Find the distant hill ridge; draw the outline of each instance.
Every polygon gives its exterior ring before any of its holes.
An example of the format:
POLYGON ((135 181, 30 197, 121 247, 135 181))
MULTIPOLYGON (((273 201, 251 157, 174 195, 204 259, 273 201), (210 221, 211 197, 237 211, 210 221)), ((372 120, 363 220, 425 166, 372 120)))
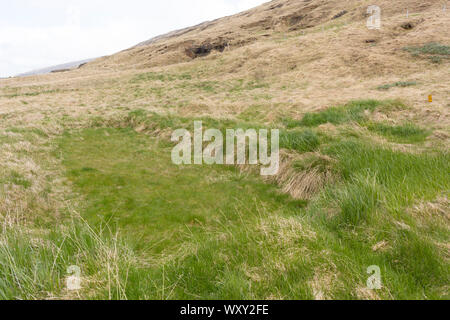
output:
POLYGON ((36 75, 48 74, 49 73, 61 71, 66 71, 77 68, 84 64, 89 62, 95 59, 96 58, 91 58, 89 59, 88 59, 62 64, 34 70, 25 73, 19 74, 18 73, 17 77, 31 76, 36 75))

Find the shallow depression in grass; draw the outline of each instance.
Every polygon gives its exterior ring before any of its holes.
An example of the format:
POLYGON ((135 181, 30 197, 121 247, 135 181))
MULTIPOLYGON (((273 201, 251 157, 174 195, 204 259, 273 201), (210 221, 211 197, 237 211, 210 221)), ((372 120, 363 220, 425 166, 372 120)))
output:
MULTIPOLYGON (((68 176, 85 201, 84 217, 93 225, 109 224, 114 230, 118 231, 147 262, 142 269, 130 277, 139 283, 129 284, 127 296, 148 296, 162 298, 161 286, 164 282, 174 286, 170 297, 187 298, 198 296, 205 298, 242 298, 265 297, 267 283, 282 287, 286 285, 275 271, 275 264, 264 271, 269 273, 263 283, 254 283, 245 275, 244 268, 261 268, 267 260, 279 259, 285 248, 279 250, 266 244, 257 245, 263 236, 259 232, 260 224, 271 216, 270 220, 297 216, 304 204, 279 193, 274 185, 265 183, 257 176, 243 175, 233 167, 219 166, 177 166, 171 163, 171 146, 129 129, 86 129, 78 132, 68 133, 59 141, 68 176)), ((290 297, 301 294, 305 298, 311 297, 306 282, 298 283, 297 293, 288 290, 284 293, 290 297)), ((309 261, 286 266, 286 268, 304 269, 303 275, 313 272, 309 261)))
MULTIPOLYGON (((331 185, 307 208, 308 203, 296 201, 280 193, 275 185, 266 183, 258 176, 240 173, 236 168, 223 166, 178 166, 171 164, 171 144, 128 129, 108 129, 102 128, 68 132, 58 141, 68 176, 84 203, 82 215, 94 229, 107 225, 137 254, 119 274, 122 291, 113 297, 126 297, 130 299, 262 299, 270 298, 313 299, 320 289, 328 298, 361 298, 357 289, 365 286, 367 266, 377 264, 382 268, 386 287, 377 294, 384 298, 401 297, 420 297, 423 292, 433 297, 440 297, 448 273, 439 253, 428 238, 414 236, 417 228, 412 224, 411 236, 404 236, 391 221, 407 217, 400 212, 416 198, 431 199, 448 187, 446 176, 441 173, 448 169, 448 157, 444 155, 413 155, 367 146, 353 141, 343 141, 317 148, 332 157, 342 181, 336 185, 331 185), (337 206, 339 215, 325 224, 307 212, 328 212, 330 203, 337 206), (423 268, 415 268, 416 256, 407 254, 410 247, 420 253, 425 260, 423 268), (376 252, 371 248, 382 239, 393 245, 388 251, 376 252), (415 237, 415 248, 409 242, 415 237)), ((297 133, 289 141, 303 141, 315 136, 308 131, 297 133)), ((95 297, 111 296, 106 290, 96 292, 95 297)))
POLYGON ((171 146, 165 146, 154 139, 136 133, 130 129, 87 129, 78 133, 65 135, 61 144, 64 155, 64 163, 68 169, 68 175, 78 188, 91 199, 86 212, 87 217, 95 221, 102 220, 111 220, 121 228, 133 230, 134 236, 139 229, 147 238, 155 237, 155 232, 159 230, 165 231, 169 228, 175 228, 190 223, 194 227, 209 220, 221 210, 227 211, 233 208, 235 202, 247 200, 273 187, 259 182, 255 179, 246 179, 244 182, 234 168, 214 166, 177 166, 171 163, 171 146))

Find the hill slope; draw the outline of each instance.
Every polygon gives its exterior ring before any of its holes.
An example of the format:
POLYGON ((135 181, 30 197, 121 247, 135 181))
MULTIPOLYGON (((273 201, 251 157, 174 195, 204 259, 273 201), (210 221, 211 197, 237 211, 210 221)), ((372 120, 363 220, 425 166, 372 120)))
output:
POLYGON ((77 68, 95 59, 86 59, 84 60, 76 61, 48 67, 31 71, 17 75, 17 77, 22 77, 36 75, 41 75, 50 73, 55 72, 59 72, 66 71, 77 68))
POLYGON ((82 68, 64 73, 0 80, 0 211, 2 228, 0 246, 0 298, 12 298, 209 299, 448 299, 449 261, 449 138, 450 64, 449 13, 442 10, 441 1, 377 1, 382 10, 382 29, 370 31, 366 26, 368 1, 276 0, 237 15, 227 17, 158 37, 116 54, 90 62, 82 68), (251 166, 176 166, 170 161, 172 131, 179 128, 190 128, 200 118, 208 128, 280 128, 282 156, 280 172, 270 179, 262 179, 251 166), (67 268, 73 265, 81 267, 82 291, 66 291, 67 268), (382 288, 374 291, 367 287, 367 267, 375 265, 381 268, 382 288))

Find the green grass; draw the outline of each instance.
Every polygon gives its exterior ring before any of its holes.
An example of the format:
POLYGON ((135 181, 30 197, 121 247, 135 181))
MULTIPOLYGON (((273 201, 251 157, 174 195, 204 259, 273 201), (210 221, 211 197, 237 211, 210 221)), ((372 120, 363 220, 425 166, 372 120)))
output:
MULTIPOLYGON (((45 132, 36 128, 17 127, 4 130, 14 135, 4 142, 14 146, 27 142, 34 146, 25 152, 15 151, 13 160, 17 168, 4 166, 0 171, 0 299, 34 299, 77 298, 77 294, 66 292, 66 283, 67 269, 74 264, 83 268, 82 276, 87 293, 91 290, 99 290, 104 298, 126 298, 121 291, 121 283, 115 281, 117 277, 116 271, 121 270, 123 279, 130 270, 130 261, 135 258, 124 244, 104 225, 97 225, 98 233, 94 230, 74 212, 70 206, 61 206, 56 213, 52 204, 55 200, 54 173, 54 159, 48 149, 51 139, 45 132), (38 167, 33 163, 40 163, 38 167), (43 168, 51 171, 41 170, 43 168)), ((0 136, 0 144, 3 140, 0 136)), ((86 298, 91 296, 86 294, 86 298)))
MULTIPOLYGON (((449 281, 450 268, 446 258, 445 250, 436 246, 436 242, 446 243, 448 239, 448 229, 445 222, 438 216, 429 219, 436 220, 428 227, 418 222, 407 208, 420 201, 429 201, 448 191, 450 186, 450 155, 442 152, 415 154, 401 152, 351 139, 335 142, 323 148, 323 152, 337 160, 334 170, 340 175, 340 182, 335 185, 329 185, 311 204, 308 209, 310 215, 318 219, 320 225, 326 226, 341 243, 341 249, 335 249, 346 255, 360 255, 358 259, 366 259, 362 253, 372 251, 370 245, 385 240, 391 247, 384 252, 378 252, 370 258, 373 264, 381 266, 391 289, 398 290, 397 298, 406 299, 413 297, 417 299, 430 298, 444 298, 445 287, 444 283, 449 281), (399 227, 398 222, 402 222, 405 227, 399 227), (400 272, 403 280, 396 278, 400 272)), ((339 268, 346 268, 343 261, 339 268)))
POLYGON ((450 56, 450 46, 449 46, 434 42, 430 42, 422 46, 416 46, 406 47, 402 49, 412 54, 412 55, 416 57, 424 57, 430 60, 434 63, 441 63, 443 59, 448 59, 450 56))
MULTIPOLYGON (((339 125, 355 122, 362 126, 367 127, 368 130, 387 137, 391 141, 403 143, 414 143, 423 142, 429 136, 430 131, 419 127, 412 123, 407 123, 399 125, 392 125, 385 123, 381 123, 369 121, 369 115, 366 114, 366 111, 372 112, 378 110, 383 112, 407 108, 401 102, 397 101, 384 101, 368 100, 366 101, 354 101, 343 106, 333 107, 318 112, 305 114, 302 120, 299 121, 287 118, 281 120, 284 125, 287 129, 292 129, 300 127, 306 127, 313 128, 328 123, 339 125)), ((286 133, 283 139, 286 146, 290 149, 297 149, 289 146, 289 141, 294 139, 295 133, 286 133)))
POLYGON ((314 151, 318 148, 320 144, 320 140, 316 133, 311 130, 307 129, 302 131, 282 131, 280 135, 280 147, 283 148, 293 150, 300 152, 310 152, 314 151))
MULTIPOLYGON (((63 295, 69 294, 66 290, 67 269, 74 265, 83 267, 81 277, 87 292, 91 289, 100 290, 102 298, 107 298, 127 299, 122 290, 123 283, 115 280, 120 278, 125 279, 128 273, 133 272, 131 261, 136 258, 126 246, 107 230, 100 232, 95 232, 84 222, 78 219, 67 220, 64 227, 49 226, 49 232, 36 233, 34 234, 17 226, 11 226, 0 234, 0 271, 2 275, 0 279, 0 299, 46 299, 53 298, 50 293, 63 295), (95 285, 90 285, 89 280, 98 281, 95 285)), ((71 297, 75 298, 72 293, 71 297)))
MULTIPOLYGON (((255 267, 261 265, 264 259, 264 249, 277 256, 283 253, 264 245, 263 251, 253 248, 254 237, 261 237, 254 230, 256 222, 272 212, 278 212, 293 216, 298 208, 299 203, 277 193, 274 186, 262 183, 258 178, 243 178, 233 167, 178 167, 170 163, 170 148, 164 147, 143 135, 139 135, 128 129, 89 129, 73 135, 68 134, 60 141, 69 177, 87 198, 87 206, 84 216, 93 225, 108 221, 114 231, 119 231, 138 253, 155 262, 153 267, 145 268, 134 275, 136 279, 130 278, 126 292, 128 297, 162 297, 161 286, 166 280, 170 287, 167 293, 172 298, 193 298, 197 296, 212 298, 262 297, 266 286, 255 283, 255 288, 251 290, 250 283, 241 268, 246 264, 255 267), (224 283, 218 285, 218 275, 224 283), (242 247, 242 251, 236 252, 237 247, 242 247)), ((311 295, 304 283, 297 289, 305 298, 311 295)), ((282 279, 277 276, 278 281, 267 279, 274 287, 282 279)))
POLYGON ((377 214, 377 203, 383 203, 384 210, 389 214, 398 213, 418 199, 433 199, 441 192, 449 189, 450 173, 450 156, 446 153, 434 153, 414 154, 390 150, 389 148, 370 145, 354 139, 333 142, 323 148, 324 153, 338 160, 335 169, 339 174, 344 183, 336 188, 333 186, 328 189, 326 195, 326 202, 335 203, 337 207, 341 209, 342 214, 335 217, 338 222, 356 224, 373 214, 377 214), (349 215, 356 215, 348 219, 349 215))
MULTIPOLYGON (((130 268, 128 279, 123 291, 127 298, 242 299, 263 299, 270 296, 298 299, 313 299, 312 282, 318 267, 323 269, 321 277, 337 272, 337 280, 323 289, 332 298, 356 298, 356 287, 364 287, 367 276, 365 272, 369 265, 378 264, 382 269, 386 288, 376 293, 385 298, 406 298, 441 297, 448 278, 448 266, 432 241, 449 238, 439 227, 426 238, 405 210, 418 199, 432 199, 449 187, 449 156, 445 154, 409 154, 369 145, 357 140, 337 140, 314 147, 337 161, 328 163, 340 178, 336 184, 329 185, 308 207, 279 193, 273 185, 264 183, 257 177, 241 174, 232 167, 208 166, 173 166, 170 161, 170 147, 128 129, 87 129, 79 132, 67 133, 60 142, 64 164, 77 190, 86 198, 84 216, 93 226, 107 221, 114 232, 118 232, 136 255, 149 263, 139 268, 130 268), (386 240, 393 245, 389 251, 375 252, 370 248, 380 240, 386 240), (412 230, 399 230, 393 223, 398 220, 406 222, 412 230), (325 249, 330 255, 321 254, 325 249)), ((296 150, 310 149, 310 141, 317 141, 314 132, 307 130, 293 133, 288 140, 296 150)), ((104 297, 105 291, 97 296, 104 297)))
POLYGON ((280 120, 283 125, 288 129, 293 129, 300 126, 300 122, 298 120, 292 119, 288 117, 282 117, 280 120))
POLYGON ((10 179, 9 180, 15 185, 21 186, 25 188, 26 189, 30 187, 31 187, 32 183, 29 179, 27 179, 21 174, 15 171, 12 171, 10 175, 10 179))
MULTIPOLYGON (((325 110, 319 112, 313 113, 307 113, 303 118, 298 124, 300 126, 315 127, 327 123, 331 123, 336 125, 341 124, 352 121, 359 121, 364 119, 364 111, 368 110, 373 111, 383 103, 375 100, 366 100, 364 101, 355 101, 343 106, 331 107, 325 110)), ((290 125, 292 126, 292 122, 290 125)))
POLYGON ((172 82, 178 80, 191 80, 192 76, 191 75, 186 73, 182 74, 171 74, 152 72, 147 72, 149 73, 145 73, 139 74, 133 77, 130 81, 130 83, 151 82, 151 81, 172 82))
POLYGON ((8 98, 25 97, 32 97, 41 95, 46 94, 52 94, 60 92, 62 92, 62 90, 57 89, 55 90, 48 90, 36 92, 19 93, 7 94, 2 96, 8 98))
MULTIPOLYGON (((182 128, 193 132, 194 128, 194 121, 202 121, 204 129, 211 129, 209 128, 219 129, 225 135, 226 129, 245 129, 268 129, 267 126, 259 124, 255 119, 246 116, 238 117, 238 120, 226 119, 219 120, 209 117, 202 117, 194 119, 172 115, 163 115, 156 113, 143 110, 134 110, 118 120, 120 127, 141 127, 143 131, 147 131, 150 132, 158 130, 165 130, 169 129, 173 130, 182 128)), ((100 118, 92 120, 92 126, 97 127, 103 127, 105 123, 104 119, 100 118)), ((258 109, 251 108, 252 112, 258 109)))
POLYGON ((450 55, 450 46, 443 45, 443 44, 432 42, 431 42, 421 46, 409 47, 405 47, 404 50, 412 53, 413 54, 423 54, 442 55, 450 55))
POLYGON ((9 128, 5 130, 8 132, 17 133, 22 135, 23 136, 27 137, 27 140, 30 140, 34 135, 40 137, 48 138, 48 135, 42 130, 38 128, 28 127, 12 127, 14 128, 9 128))
POLYGON ((417 82, 413 81, 399 81, 401 82, 390 83, 392 84, 387 84, 377 87, 378 90, 388 90, 391 88, 396 87, 400 87, 402 88, 406 87, 413 86, 417 85, 417 82))
POLYGON ((395 142, 406 143, 416 143, 425 141, 430 134, 429 130, 423 129, 412 123, 407 123, 400 125, 393 125, 385 123, 369 123, 367 127, 370 131, 375 132, 382 135, 395 142))
POLYGON ((263 122, 266 115, 266 113, 264 107, 257 105, 253 105, 248 108, 243 112, 239 114, 238 119, 241 120, 248 122, 254 122, 258 121, 259 122, 263 122))
POLYGON ((25 177, 24 176, 24 175, 14 170, 9 170, 11 171, 3 172, 0 176, 0 183, 3 185, 11 185, 20 186, 26 189, 30 188, 32 185, 32 181, 31 181, 25 177))
MULTIPOLYGON (((56 139, 55 156, 60 159, 74 194, 67 195, 80 200, 80 217, 63 207, 57 218, 42 221, 32 229, 21 227, 3 228, 0 236, 0 299, 30 299, 54 297, 75 297, 65 290, 66 269, 72 265, 81 266, 84 289, 78 293, 84 299, 313 299, 319 290, 329 299, 356 299, 369 298, 360 292, 366 285, 368 266, 379 265, 382 272, 383 289, 372 293, 383 299, 446 299, 450 270, 444 245, 449 241, 446 217, 437 214, 421 219, 412 209, 416 204, 447 196, 450 185, 450 156, 445 151, 431 150, 409 153, 391 149, 388 145, 378 145, 362 136, 342 135, 339 130, 333 137, 325 136, 316 126, 325 119, 341 123, 357 121, 372 131, 395 141, 421 142, 429 133, 412 124, 394 126, 366 121, 364 110, 387 110, 404 107, 394 102, 360 101, 347 104, 308 122, 309 127, 281 131, 281 146, 299 153, 309 152, 293 165, 301 172, 312 168, 321 173, 331 173, 335 177, 310 201, 298 201, 281 192, 277 186, 250 172, 241 172, 233 166, 175 166, 170 160, 172 144, 166 140, 153 137, 152 133, 182 128, 192 131, 193 119, 136 110, 118 118, 116 122, 98 118, 91 121, 92 128, 68 131, 56 139), (388 244, 382 251, 372 248, 382 240, 388 244), (151 134, 136 133, 132 128, 138 127, 151 134), (116 124, 118 128, 106 127, 116 124)), ((242 121, 201 118, 205 128, 266 128, 250 122, 251 116, 242 121)), ((37 186, 18 172, 0 171, 0 181, 28 191, 37 186)), ((42 132, 13 128, 9 130, 28 139, 51 139, 42 132)))
POLYGON ((230 88, 229 91, 231 93, 236 93, 244 91, 249 91, 257 89, 267 88, 271 87, 266 83, 264 83, 260 81, 249 81, 247 82, 243 79, 238 79, 232 83, 230 88))

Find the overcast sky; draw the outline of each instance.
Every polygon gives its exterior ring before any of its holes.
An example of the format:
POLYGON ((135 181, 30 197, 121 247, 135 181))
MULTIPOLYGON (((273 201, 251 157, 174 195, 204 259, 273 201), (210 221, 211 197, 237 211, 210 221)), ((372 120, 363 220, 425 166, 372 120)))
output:
POLYGON ((125 1, 105 0, 0 0, 0 77, 10 76, 36 69, 69 62, 111 54, 130 47, 155 36, 177 29, 197 24, 206 20, 210 20, 252 8, 269 0, 129 0, 125 1))

